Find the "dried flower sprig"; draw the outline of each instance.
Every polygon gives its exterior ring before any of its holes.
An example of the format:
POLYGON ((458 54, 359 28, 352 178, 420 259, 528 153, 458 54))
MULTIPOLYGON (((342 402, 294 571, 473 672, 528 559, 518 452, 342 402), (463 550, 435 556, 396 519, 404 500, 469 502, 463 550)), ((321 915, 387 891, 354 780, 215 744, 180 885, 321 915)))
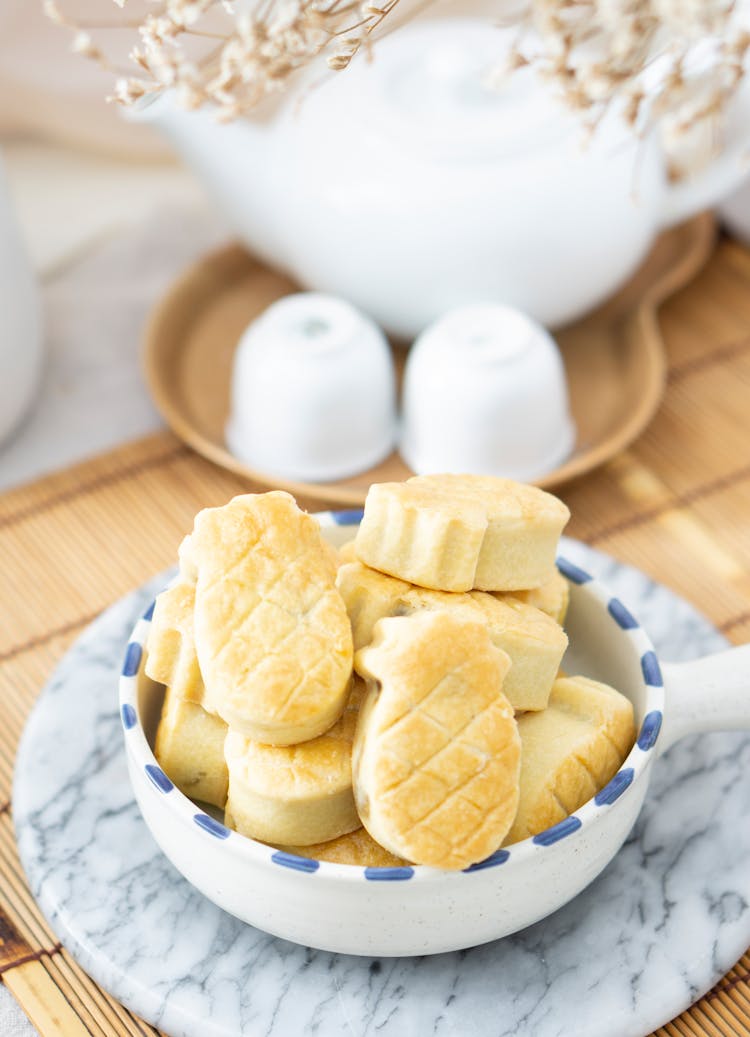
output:
MULTIPOLYGON (((48 16, 75 31, 74 49, 119 73, 113 99, 126 105, 166 88, 174 88, 181 104, 190 108, 213 102, 221 119, 232 119, 254 109, 265 97, 282 89, 294 74, 320 57, 331 69, 342 71, 388 27, 432 0, 113 0, 123 17, 89 25, 62 10, 57 0, 44 0, 48 16), (129 55, 137 72, 118 70, 95 36, 118 26, 138 35, 129 55), (141 3, 141 15, 130 15, 136 3, 141 3)), ((745 75, 750 54, 750 25, 737 0, 518 0, 509 14, 510 0, 497 0, 497 23, 516 26, 516 44, 497 64, 502 72, 531 64, 555 83, 570 104, 586 113, 592 125, 615 103, 620 104, 627 121, 643 132, 658 120, 674 139, 706 123, 716 127, 745 75)))
MULTIPOLYGON (((166 0, 154 3, 141 18, 124 20, 119 26, 137 31, 139 41, 128 55, 138 72, 118 76, 112 100, 127 105, 166 88, 174 88, 181 105, 193 109, 209 101, 217 107, 219 118, 228 121, 256 107, 265 97, 283 88, 292 74, 324 53, 330 69, 344 70, 361 48, 369 43, 400 0, 367 0, 259 0, 251 4, 226 0, 166 0)), ((105 65, 107 60, 93 37, 94 31, 117 27, 117 23, 86 24, 62 9, 57 0, 45 0, 45 11, 52 20, 75 31, 73 49, 105 65)), ((122 10, 133 6, 131 0, 113 0, 122 10)), ((110 62, 111 71, 120 71, 110 62)))
POLYGON ((666 143, 678 149, 680 138, 708 124, 715 134, 745 74, 750 56, 750 24, 747 6, 731 0, 529 0, 518 22, 517 42, 506 62, 509 69, 532 64, 555 84, 573 108, 584 111, 591 127, 617 102, 627 122, 641 133, 659 123, 666 143))

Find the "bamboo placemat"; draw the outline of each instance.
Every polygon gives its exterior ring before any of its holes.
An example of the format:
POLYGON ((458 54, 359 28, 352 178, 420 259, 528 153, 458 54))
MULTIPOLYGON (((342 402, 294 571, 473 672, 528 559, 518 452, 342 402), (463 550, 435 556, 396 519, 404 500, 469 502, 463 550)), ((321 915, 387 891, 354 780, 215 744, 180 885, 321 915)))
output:
MULTIPOLYGON (((72 641, 103 608, 174 561, 176 546, 199 508, 223 502, 249 484, 197 457, 169 433, 162 433, 0 497, 0 568, 3 590, 3 619, 0 637, 0 976, 44 1037, 143 1035, 157 1033, 103 993, 62 949, 28 893, 15 849, 10 802, 13 757, 23 724, 36 695, 72 641)), ((645 435, 623 456, 562 492, 574 515, 568 532, 644 570, 698 605, 733 642, 750 640, 750 252, 724 239, 703 274, 664 307, 661 317, 668 351, 669 379, 663 407, 645 435)), ((750 951, 698 1004, 658 1031, 659 1036, 750 1037, 750 951)))

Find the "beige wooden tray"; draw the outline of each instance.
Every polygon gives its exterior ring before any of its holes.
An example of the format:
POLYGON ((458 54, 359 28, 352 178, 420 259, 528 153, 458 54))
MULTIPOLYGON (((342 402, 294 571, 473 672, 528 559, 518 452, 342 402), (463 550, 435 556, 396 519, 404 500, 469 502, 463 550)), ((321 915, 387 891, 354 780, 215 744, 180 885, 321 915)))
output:
MULTIPOLYGON (((175 433, 206 458, 250 480, 330 503, 361 505, 371 482, 404 479, 413 474, 396 452, 377 466, 348 479, 322 484, 296 482, 248 467, 230 454, 224 441, 233 354, 240 335, 248 323, 273 301, 297 288, 289 279, 269 269, 234 244, 211 254, 186 271, 153 312, 145 336, 145 374, 155 404, 175 433)), ((621 451, 641 433, 657 409, 664 387, 665 364, 657 314, 658 304, 690 280, 705 264, 715 244, 714 220, 706 214, 662 235, 634 278, 601 309, 557 334, 565 363, 577 436, 574 452, 567 462, 538 482, 545 487, 556 486, 593 469, 621 451)), ((393 346, 400 379, 406 351, 393 346)))

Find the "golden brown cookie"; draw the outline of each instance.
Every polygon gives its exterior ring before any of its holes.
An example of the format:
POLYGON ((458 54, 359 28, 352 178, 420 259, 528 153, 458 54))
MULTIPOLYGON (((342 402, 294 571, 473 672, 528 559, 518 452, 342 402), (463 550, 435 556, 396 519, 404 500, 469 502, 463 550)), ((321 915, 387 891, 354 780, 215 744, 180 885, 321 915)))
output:
POLYGON ((512 843, 536 834, 557 823, 583 805, 614 776, 632 747, 635 735, 633 709, 629 699, 606 685, 581 676, 557 679, 553 687, 548 708, 541 713, 526 713, 516 719, 522 743, 519 808, 517 815, 505 843, 512 843))
POLYGON ((224 743, 227 731, 226 725, 217 717, 207 713, 195 701, 187 701, 171 688, 167 688, 156 738, 155 755, 161 767, 177 788, 191 799, 204 801, 223 809, 226 803, 228 775, 224 755, 224 743))
MULTIPOLYGON (((512 592, 512 596, 524 603, 534 607, 547 614, 561 626, 564 624, 568 609, 570 592, 568 581, 555 569, 553 573, 540 587, 530 590, 512 592)), ((497 596, 506 601, 508 593, 498 592, 497 596)))
POLYGON ((403 866, 407 862, 384 849, 371 837, 365 828, 361 827, 355 831, 327 842, 306 846, 279 846, 278 848, 287 852, 317 860, 363 867, 392 867, 403 866))
POLYGON ((338 550, 339 565, 346 564, 357 560, 355 544, 355 539, 351 539, 343 544, 338 550))
POLYGON ((174 695, 181 699, 201 704, 204 696, 204 688, 195 648, 193 630, 193 615, 195 595, 195 586, 185 582, 177 582, 157 596, 148 637, 145 671, 150 678, 170 687, 174 695))
POLYGON ((337 578, 337 585, 345 602, 352 626, 355 651, 370 643, 377 622, 384 617, 413 614, 421 611, 434 610, 448 611, 456 617, 485 624, 493 644, 510 656, 512 666, 504 681, 503 692, 516 710, 538 710, 546 707, 551 688, 567 645, 567 636, 550 616, 510 595, 491 595, 483 592, 453 593, 425 589, 376 571, 358 562, 341 565, 337 578))
POLYGON ((220 715, 233 730, 259 742, 286 745, 314 738, 333 725, 345 706, 352 666, 351 630, 344 604, 334 584, 336 566, 322 539, 317 521, 298 509, 289 493, 275 492, 237 497, 224 507, 203 510, 196 518, 189 551, 197 570, 194 619, 194 634, 197 654, 206 689, 204 707, 220 715))
MULTIPOLYGON (((375 626, 380 619, 393 616, 410 614, 414 610, 406 603, 406 595, 415 589, 415 585, 383 573, 356 560, 341 564, 337 574, 336 585, 344 601, 351 624, 355 652, 372 642, 375 626)), ((431 594, 422 588, 423 593, 431 594)))
POLYGON ((340 553, 339 549, 327 540, 321 535, 321 543, 324 551, 328 553, 330 562, 334 570, 341 564, 340 553))
POLYGON ((274 746, 258 743, 235 731, 228 732, 224 748, 229 774, 227 812, 233 827, 242 834, 275 844, 309 845, 335 839, 361 826, 352 792, 351 752, 359 705, 363 694, 363 682, 354 678, 351 694, 343 714, 330 730, 314 739, 290 746, 274 746))
POLYGON ((420 864, 459 870, 484 858, 499 847, 514 818, 517 809, 520 742, 512 708, 502 692, 502 682, 511 664, 506 654, 492 645, 484 625, 459 619, 447 612, 438 611, 380 620, 372 644, 356 653, 356 668, 368 681, 368 692, 360 711, 353 751, 353 774, 356 803, 363 823, 375 840, 393 854, 420 864))
POLYGON ((178 557, 180 573, 180 579, 184 582, 195 584, 197 580, 197 565, 193 554, 192 539, 190 535, 186 535, 181 542, 178 548, 178 557))
POLYGON ((445 475, 416 476, 402 483, 373 484, 368 492, 363 517, 354 546, 359 559, 371 567, 410 582, 435 590, 467 591, 473 588, 490 591, 509 591, 539 587, 547 579, 553 566, 559 536, 570 515, 566 506, 556 498, 535 487, 491 476, 445 475))

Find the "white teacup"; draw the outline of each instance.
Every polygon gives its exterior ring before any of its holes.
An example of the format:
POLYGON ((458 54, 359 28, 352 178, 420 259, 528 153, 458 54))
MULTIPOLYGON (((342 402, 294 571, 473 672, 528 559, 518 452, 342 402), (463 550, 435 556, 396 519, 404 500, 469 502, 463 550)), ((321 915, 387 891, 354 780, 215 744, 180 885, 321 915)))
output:
POLYGON ((232 409, 226 432, 227 444, 236 457, 252 467, 284 478, 318 482, 343 478, 374 466, 392 451, 396 436, 395 379, 392 358, 386 339, 374 323, 343 299, 317 293, 303 293, 287 296, 270 306, 243 334, 236 354, 232 385, 232 409))
POLYGON ((403 400, 404 420, 401 454, 415 473, 452 471, 502 476, 526 482, 536 480, 559 465, 570 453, 575 441, 575 429, 570 416, 564 369, 556 344, 543 327, 519 311, 499 303, 482 303, 454 308, 420 334, 409 355, 405 371, 403 400))

